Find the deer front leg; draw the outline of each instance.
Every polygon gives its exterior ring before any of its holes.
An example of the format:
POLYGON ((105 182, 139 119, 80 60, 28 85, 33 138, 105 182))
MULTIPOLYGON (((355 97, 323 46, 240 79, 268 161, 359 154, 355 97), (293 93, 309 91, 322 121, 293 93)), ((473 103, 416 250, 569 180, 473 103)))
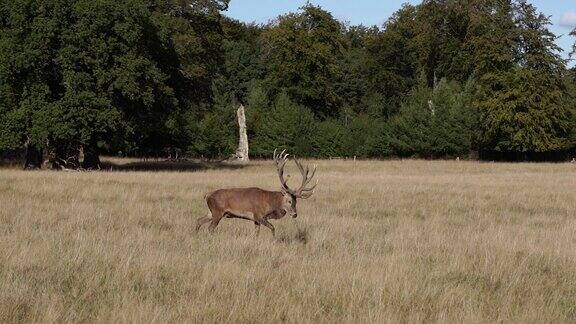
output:
POLYGON ((265 217, 255 217, 255 218, 258 223, 263 225, 267 227, 272 231, 272 235, 275 236, 275 229, 273 225, 269 222, 268 221, 265 217))
POLYGON ((280 211, 276 210, 268 214, 264 217, 266 220, 271 219, 280 219, 284 217, 285 216, 285 212, 280 211))
POLYGON ((256 232, 256 236, 258 236, 260 232, 260 224, 256 221, 254 221, 256 232))

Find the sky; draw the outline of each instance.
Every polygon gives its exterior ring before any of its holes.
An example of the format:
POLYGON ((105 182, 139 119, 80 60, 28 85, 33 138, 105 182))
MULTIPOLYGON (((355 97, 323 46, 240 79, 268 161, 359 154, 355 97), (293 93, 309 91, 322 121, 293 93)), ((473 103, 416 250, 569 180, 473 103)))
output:
MULTIPOLYGON (((422 0, 309 0, 313 4, 318 5, 330 12, 339 20, 349 22, 353 25, 381 25, 397 10, 405 3, 417 4, 422 0)), ((227 15, 244 22, 265 23, 284 13, 297 11, 301 7, 306 4, 307 0, 231 0, 227 15)), ((550 16, 553 24, 550 28, 557 36, 564 35, 558 40, 558 44, 566 51, 562 54, 567 58, 575 39, 567 35, 576 25, 576 0, 532 0, 531 2, 543 13, 550 16)))

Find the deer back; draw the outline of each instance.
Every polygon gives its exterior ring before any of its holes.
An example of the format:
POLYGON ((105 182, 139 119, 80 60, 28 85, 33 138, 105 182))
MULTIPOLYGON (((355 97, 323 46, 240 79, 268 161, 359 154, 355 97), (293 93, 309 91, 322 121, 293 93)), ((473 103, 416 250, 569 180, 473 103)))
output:
POLYGON ((282 207, 283 197, 282 192, 269 191, 258 188, 231 188, 229 189, 220 189, 208 194, 206 200, 209 206, 213 206, 223 210, 230 210, 245 213, 249 212, 258 215, 265 215, 282 207))

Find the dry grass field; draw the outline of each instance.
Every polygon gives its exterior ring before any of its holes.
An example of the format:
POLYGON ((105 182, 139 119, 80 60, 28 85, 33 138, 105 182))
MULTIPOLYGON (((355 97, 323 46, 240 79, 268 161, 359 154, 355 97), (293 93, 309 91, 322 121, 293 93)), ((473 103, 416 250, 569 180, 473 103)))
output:
MULTIPOLYGON (((252 222, 225 218, 212 236, 205 230, 194 233, 195 220, 207 212, 202 194, 218 187, 255 186, 272 189, 280 188, 273 163, 261 161, 243 168, 190 168, 183 172, 27 172, 11 169, 0 170, 0 322, 79 322, 299 322, 576 322, 576 164, 504 164, 446 161, 390 161, 386 162, 318 161, 319 187, 314 197, 299 203, 299 218, 273 221, 278 233, 274 239, 265 227, 257 237, 252 222)), ((289 164, 292 182, 300 178, 293 164, 289 164)))

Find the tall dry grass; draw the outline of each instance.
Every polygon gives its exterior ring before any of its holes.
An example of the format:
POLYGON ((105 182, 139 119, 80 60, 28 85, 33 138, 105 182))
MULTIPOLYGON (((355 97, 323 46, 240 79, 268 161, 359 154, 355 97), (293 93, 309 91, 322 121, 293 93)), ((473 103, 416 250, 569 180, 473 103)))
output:
POLYGON ((242 169, 211 169, 192 172, 103 172, 87 173, 0 171, 0 322, 27 321, 52 322, 88 321, 111 322, 163 322, 167 321, 218 322, 412 322, 431 321, 454 322, 576 322, 576 166, 572 164, 504 164, 461 162, 394 161, 386 162, 319 161, 319 187, 314 197, 300 203, 297 223, 286 218, 276 222, 276 239, 264 228, 256 238, 252 222, 224 219, 214 235, 193 230, 196 219, 207 213, 202 193, 219 187, 244 186, 279 187, 275 170, 269 162, 259 162, 242 169))

